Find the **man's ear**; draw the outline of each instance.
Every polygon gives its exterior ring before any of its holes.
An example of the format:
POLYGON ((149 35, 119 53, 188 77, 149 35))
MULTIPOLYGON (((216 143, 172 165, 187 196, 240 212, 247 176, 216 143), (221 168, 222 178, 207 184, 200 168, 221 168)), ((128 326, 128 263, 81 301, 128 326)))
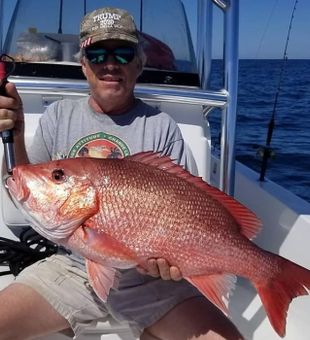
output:
POLYGON ((143 71, 143 67, 142 62, 140 59, 137 59, 136 65, 138 70, 138 76, 139 76, 141 75, 143 71))
POLYGON ((85 77, 86 77, 86 64, 85 59, 83 56, 80 60, 81 65, 82 67, 82 71, 85 77))

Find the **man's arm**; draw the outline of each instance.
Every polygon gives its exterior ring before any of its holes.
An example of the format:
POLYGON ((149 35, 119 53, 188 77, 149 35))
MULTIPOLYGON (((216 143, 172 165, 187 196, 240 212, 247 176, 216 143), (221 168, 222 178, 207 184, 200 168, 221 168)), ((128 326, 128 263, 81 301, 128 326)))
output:
MULTIPOLYGON (((5 87, 6 96, 0 96, 0 132, 11 129, 13 130, 14 138, 14 152, 15 160, 16 164, 25 164, 29 162, 25 146, 24 131, 24 115, 23 110, 22 101, 20 97, 14 84, 12 83, 7 83, 5 87)), ((6 164, 3 169, 6 173, 6 164)))

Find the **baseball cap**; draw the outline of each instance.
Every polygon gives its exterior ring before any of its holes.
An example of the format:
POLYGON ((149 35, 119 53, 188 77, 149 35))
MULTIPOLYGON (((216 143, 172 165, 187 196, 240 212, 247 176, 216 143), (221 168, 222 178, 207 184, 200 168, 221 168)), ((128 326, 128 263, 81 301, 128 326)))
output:
POLYGON ((85 48, 97 42, 111 39, 122 40, 137 44, 139 41, 139 36, 133 17, 126 11, 122 9, 110 7, 105 7, 94 11, 85 15, 81 23, 80 30, 80 47, 85 48))

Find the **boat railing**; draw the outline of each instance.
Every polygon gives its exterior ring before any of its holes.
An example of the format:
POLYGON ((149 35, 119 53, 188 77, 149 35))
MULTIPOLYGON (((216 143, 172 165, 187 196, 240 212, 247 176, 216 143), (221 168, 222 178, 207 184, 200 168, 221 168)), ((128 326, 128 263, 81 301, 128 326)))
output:
POLYGON ((200 0, 198 3, 197 47, 197 60, 202 88, 205 90, 209 90, 211 64, 212 60, 212 46, 213 4, 217 6, 223 11, 224 39, 223 43, 224 47, 223 55, 224 63, 224 82, 222 92, 226 94, 227 104, 222 106, 221 144, 220 181, 219 188, 230 195, 234 195, 235 171, 235 136, 238 80, 238 38, 239 16, 239 0, 200 0))
MULTIPOLYGON (((139 97, 146 97, 156 101, 167 101, 169 102, 195 104, 204 107, 212 107, 223 108, 227 105, 228 98, 226 90, 221 91, 203 90, 198 88, 180 87, 163 86, 146 84, 138 84, 135 89, 135 94, 139 97)), ((89 87, 85 80, 67 80, 47 79, 28 77, 12 77, 8 79, 15 83, 18 89, 23 92, 41 92, 46 90, 55 92, 56 93, 60 91, 88 93, 89 87)))

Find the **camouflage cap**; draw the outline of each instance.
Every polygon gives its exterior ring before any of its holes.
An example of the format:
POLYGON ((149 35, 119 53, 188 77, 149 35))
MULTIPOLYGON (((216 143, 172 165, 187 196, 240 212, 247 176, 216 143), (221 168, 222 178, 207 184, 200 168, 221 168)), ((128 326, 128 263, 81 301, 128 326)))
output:
POLYGON ((97 42, 111 39, 124 40, 132 43, 137 44, 139 40, 139 36, 133 17, 126 11, 122 9, 109 7, 105 7, 94 11, 85 15, 81 23, 80 30, 80 45, 82 49, 97 42))

